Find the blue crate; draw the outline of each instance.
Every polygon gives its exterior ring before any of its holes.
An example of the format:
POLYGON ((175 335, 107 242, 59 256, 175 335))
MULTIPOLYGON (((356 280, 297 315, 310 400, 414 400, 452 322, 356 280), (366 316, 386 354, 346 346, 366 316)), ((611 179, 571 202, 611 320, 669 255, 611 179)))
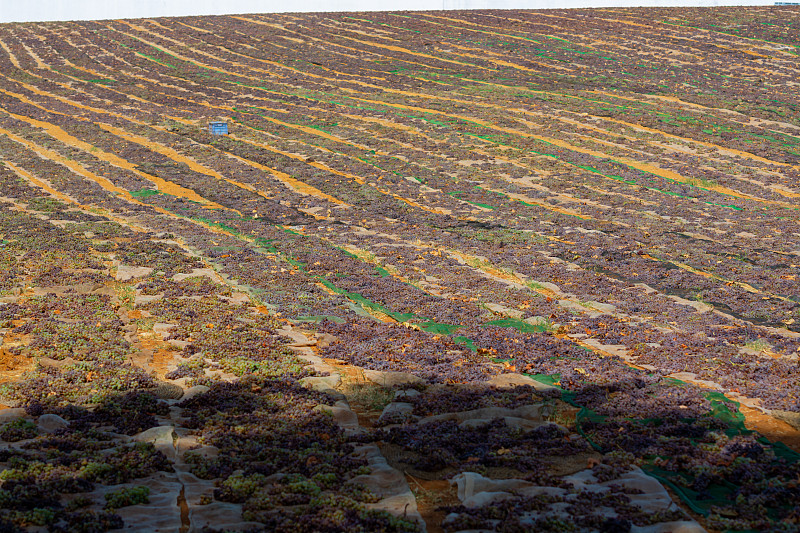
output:
POLYGON ((228 126, 226 122, 209 122, 209 132, 213 135, 228 135, 228 126))

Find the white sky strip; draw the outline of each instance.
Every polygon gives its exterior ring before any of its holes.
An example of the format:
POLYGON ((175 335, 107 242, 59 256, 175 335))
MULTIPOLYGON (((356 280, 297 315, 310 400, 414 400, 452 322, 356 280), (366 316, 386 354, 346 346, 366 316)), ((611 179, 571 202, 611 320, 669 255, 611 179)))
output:
POLYGON ((258 13, 302 12, 431 10, 490 9, 536 9, 610 7, 722 6, 775 5, 775 0, 536 0, 336 0, 294 0, 289 2, 274 0, 0 0, 0 23, 11 22, 83 20, 101 20, 105 19, 258 13))

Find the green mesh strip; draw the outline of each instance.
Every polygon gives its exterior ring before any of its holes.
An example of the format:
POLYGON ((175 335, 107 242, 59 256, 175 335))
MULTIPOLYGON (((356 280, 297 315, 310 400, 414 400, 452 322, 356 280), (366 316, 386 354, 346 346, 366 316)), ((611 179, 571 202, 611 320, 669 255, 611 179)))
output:
MULTIPOLYGON (((708 516, 712 506, 727 506, 731 504, 730 497, 739 487, 729 482, 709 486, 707 493, 712 497, 700 500, 698 493, 677 482, 682 480, 689 485, 694 480, 689 474, 668 471, 654 465, 651 459, 642 466, 643 471, 674 491, 683 502, 699 515, 708 516)), ((594 449, 602 452, 602 447, 592 440, 583 430, 583 421, 589 421, 599 424, 605 423, 607 418, 579 404, 576 400, 576 394, 560 387, 560 374, 525 374, 529 377, 541 383, 558 388, 561 392, 561 400, 580 409, 576 418, 576 425, 578 433, 585 438, 594 449)), ((730 437, 755 433, 745 427, 745 417, 738 410, 734 411, 729 408, 731 404, 739 406, 738 402, 733 401, 720 392, 709 391, 704 393, 704 397, 711 403, 710 415, 728 424, 728 429, 724 432, 730 437)), ((777 460, 784 460, 789 463, 800 462, 800 454, 779 442, 772 442, 762 436, 758 441, 774 453, 777 460)), ((634 419, 637 424, 658 424, 662 419, 634 419)), ((666 378, 671 382, 682 385, 688 385, 687 383, 676 379, 666 378)), ((739 531, 735 533, 750 533, 745 531, 739 531)))

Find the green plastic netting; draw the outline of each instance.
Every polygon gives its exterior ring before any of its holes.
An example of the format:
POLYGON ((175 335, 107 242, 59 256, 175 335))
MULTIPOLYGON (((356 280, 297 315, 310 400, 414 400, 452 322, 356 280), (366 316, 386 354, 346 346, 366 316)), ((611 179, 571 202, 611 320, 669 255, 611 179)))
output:
MULTIPOLYGON (((654 464, 656 458, 649 458, 642 466, 642 470, 668 487, 690 508, 699 515, 706 516, 710 514, 712 507, 730 505, 738 486, 726 481, 709 486, 702 498, 699 493, 687 487, 692 485, 693 478, 686 472, 675 472, 662 469, 654 464)), ((733 410, 728 406, 733 405, 738 407, 739 403, 728 398, 720 392, 708 391, 703 395, 711 403, 711 416, 726 423, 727 427, 723 432, 729 437, 740 435, 749 435, 755 433, 745 427, 745 418, 737 409, 733 410)), ((608 417, 600 415, 580 404, 576 400, 576 393, 564 389, 559 386, 560 375, 525 374, 541 383, 555 387, 561 391, 561 400, 580 409, 576 418, 577 431, 597 450, 603 450, 583 429, 584 422, 589 421, 596 424, 602 424, 607 422, 608 417)), ((792 463, 800 462, 800 455, 782 443, 770 441, 763 437, 759 437, 758 442, 773 453, 776 459, 792 463)), ((632 423, 643 424, 659 424, 660 419, 629 419, 632 423)), ((668 379, 673 383, 688 386, 688 383, 674 379, 668 379)), ((743 530, 736 533, 745 533, 743 530)))

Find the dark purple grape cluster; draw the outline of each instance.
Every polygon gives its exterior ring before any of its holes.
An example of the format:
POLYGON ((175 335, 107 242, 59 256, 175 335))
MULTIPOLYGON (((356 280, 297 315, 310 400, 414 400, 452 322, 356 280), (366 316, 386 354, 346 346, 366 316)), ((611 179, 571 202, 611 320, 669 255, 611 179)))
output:
POLYGON ((544 424, 528 431, 508 426, 503 419, 494 419, 481 424, 459 425, 455 420, 435 421, 426 423, 379 430, 372 435, 357 438, 380 441, 401 447, 409 453, 408 466, 427 472, 435 472, 447 469, 459 471, 484 471, 488 468, 507 468, 515 470, 523 476, 538 476, 544 469, 543 459, 553 456, 567 456, 590 450, 588 444, 580 437, 569 435, 568 431, 554 424, 544 424))
POLYGON ((128 363, 100 362, 93 361, 70 364, 60 368, 52 366, 39 366, 31 376, 16 383, 4 385, 2 389, 4 397, 11 401, 21 404, 37 402, 54 408, 68 403, 89 404, 96 404, 106 396, 132 390, 153 389, 156 384, 152 376, 139 367, 128 363))
POLYGON ((78 510, 80 511, 68 512, 63 513, 58 521, 50 525, 51 531, 58 533, 85 533, 100 532, 118 529, 124 527, 124 522, 120 516, 111 512, 106 511, 78 510))
POLYGON ((230 296, 231 292, 230 288, 215 282, 206 276, 199 276, 187 278, 180 281, 176 281, 162 276, 154 276, 136 286, 144 295, 156 295, 161 294, 166 298, 171 298, 195 296, 210 296, 215 295, 230 296))
POLYGON ((118 397, 111 396, 103 398, 95 408, 84 417, 74 419, 71 423, 73 427, 85 427, 108 426, 113 427, 114 432, 129 435, 135 434, 158 425, 157 416, 165 416, 169 411, 167 403, 158 399, 152 393, 140 391, 132 391, 118 397))
POLYGON ((369 471, 365 460, 353 456, 354 449, 331 417, 313 408, 320 404, 330 404, 334 401, 324 394, 308 390, 291 378, 272 380, 249 376, 232 383, 213 382, 209 391, 179 404, 189 416, 186 425, 199 433, 202 442, 216 446, 220 453, 214 458, 207 458, 190 451, 184 457, 198 477, 217 480, 216 499, 244 504, 244 519, 261 522, 270 530, 287 531, 290 517, 296 531, 371 531, 404 532, 419 531, 416 524, 398 519, 386 512, 368 511, 363 504, 379 498, 353 479, 369 471))
POLYGON ((38 429, 35 423, 21 418, 5 424, 0 428, 0 439, 7 442, 15 442, 35 438, 38 433, 38 429))
POLYGON ((484 325, 464 331, 463 334, 473 340, 476 346, 486 351, 494 357, 505 359, 512 359, 522 370, 542 358, 557 359, 579 360, 587 357, 586 350, 570 340, 557 337, 549 332, 533 333, 522 332, 510 327, 504 327, 484 325))
POLYGON ((592 475, 600 482, 605 482, 617 479, 622 475, 631 471, 634 465, 639 465, 642 461, 633 454, 625 451, 618 451, 614 450, 603 455, 602 461, 592 467, 592 475))
POLYGON ((80 509, 80 505, 62 505, 62 495, 93 491, 96 484, 114 485, 149 476, 158 471, 171 471, 172 467, 166 456, 148 443, 122 444, 98 429, 104 425, 100 420, 79 429, 71 427, 60 430, 57 434, 39 436, 27 441, 22 448, 7 448, 0 456, 0 462, 4 467, 3 482, 0 488, 0 519, 8 531, 22 531, 31 526, 46 526, 53 531, 101 531, 122 526, 122 521, 118 516, 108 512, 80 509), (86 520, 82 524, 75 521, 86 520))
POLYGON ((354 365, 375 370, 408 372, 423 378, 432 383, 464 383, 485 381, 500 371, 490 365, 487 358, 445 336, 428 333, 399 324, 389 324, 366 320, 356 320, 342 324, 327 320, 320 325, 319 330, 338 336, 338 340, 322 350, 325 357, 343 360, 354 365))
POLYGON ((427 388, 424 394, 409 396, 401 401, 410 402, 414 406, 413 414, 424 417, 454 412, 460 412, 489 407, 500 407, 512 409, 526 405, 542 402, 543 395, 539 393, 531 386, 527 385, 504 389, 474 385, 454 385, 436 388, 432 387, 427 388))
POLYGON ((173 244, 168 244, 147 239, 130 242, 119 241, 115 253, 116 258, 123 264, 153 268, 155 272, 163 272, 166 278, 178 273, 188 273, 197 268, 204 268, 203 262, 186 254, 184 250, 173 244))
POLYGON ((0 318, 16 320, 25 319, 31 319, 42 320, 50 318, 56 318, 62 321, 77 321, 83 323, 100 322, 109 326, 118 324, 120 319, 117 313, 117 306, 111 303, 111 297, 106 294, 60 294, 50 293, 43 296, 34 296, 24 300, 19 304, 14 304, 8 309, 3 309, 3 313, 0 318))
POLYGON ((192 378, 196 378, 204 375, 204 368, 208 365, 202 360, 192 360, 194 361, 180 363, 175 369, 165 374, 165 379, 174 380, 187 377, 192 378))
POLYGON ((123 488, 113 492, 107 493, 104 496, 106 502, 105 509, 115 509, 132 505, 147 504, 149 500, 150 489, 146 486, 136 486, 138 487, 123 488))
POLYGON ((272 378, 285 375, 300 377, 311 375, 309 368, 285 347, 287 340, 276 333, 277 322, 272 317, 258 313, 250 306, 241 305, 237 306, 221 300, 212 294, 196 299, 166 298, 144 305, 152 316, 161 321, 177 323, 170 331, 168 340, 176 340, 190 343, 183 348, 182 354, 193 359, 179 364, 177 368, 166 375, 167 380, 187 377, 202 381, 205 368, 222 370, 237 376, 256 375, 272 378))
POLYGON ((18 333, 31 333, 32 339, 27 350, 27 354, 34 357, 46 357, 59 360, 69 358, 80 361, 107 361, 122 362, 131 349, 130 345, 124 338, 120 324, 96 322, 74 322, 68 323, 52 320, 42 320, 35 322, 31 322, 14 329, 18 333))
POLYGON ((625 533, 631 531, 633 526, 642 526, 686 519, 684 512, 679 510, 651 512, 632 504, 626 493, 618 487, 610 487, 609 490, 572 490, 562 495, 545 493, 534 496, 516 495, 489 505, 478 507, 451 506, 442 509, 449 514, 442 525, 445 532, 452 533, 464 530, 506 531, 519 532, 535 530, 546 532, 585 531, 599 531, 605 533, 625 533))
POLYGON ((326 495, 310 499, 308 504, 302 504, 279 510, 267 499, 265 504, 257 498, 246 504, 244 518, 261 522, 267 530, 279 533, 316 533, 320 532, 331 533, 347 533, 351 532, 364 533, 416 533, 421 530, 416 522, 397 517, 384 511, 371 510, 344 496, 326 495))

